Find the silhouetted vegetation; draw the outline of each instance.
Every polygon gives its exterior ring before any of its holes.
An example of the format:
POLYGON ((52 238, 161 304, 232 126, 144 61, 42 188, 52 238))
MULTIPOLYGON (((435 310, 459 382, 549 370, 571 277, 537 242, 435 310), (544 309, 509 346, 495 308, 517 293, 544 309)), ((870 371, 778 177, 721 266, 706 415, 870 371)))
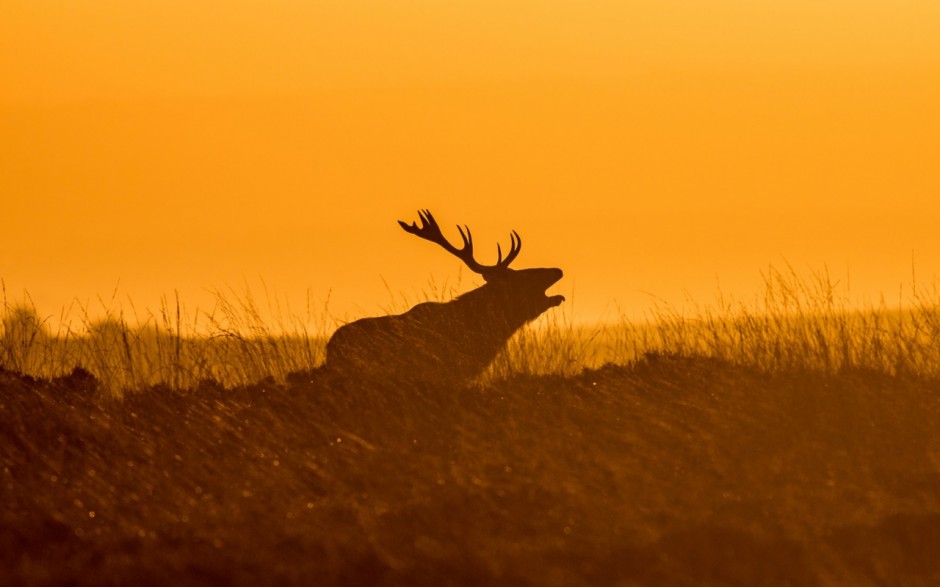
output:
MULTIPOLYGON (((742 300, 719 294, 715 302, 680 309, 664 304, 653 306, 645 320, 581 326, 562 307, 517 332, 479 380, 484 383, 518 375, 570 375, 608 363, 629 365, 649 353, 717 359, 770 372, 798 369, 835 373, 845 369, 861 369, 883 374, 932 379, 940 377, 940 297, 936 285, 910 284, 909 294, 890 304, 883 298, 877 304, 861 305, 851 298, 848 288, 823 272, 805 278, 791 269, 766 271, 764 289, 752 299, 742 300)), ((326 355, 326 343, 339 321, 325 309, 308 309, 304 316, 282 313, 269 298, 266 303, 275 309, 276 320, 265 318, 253 293, 217 292, 215 309, 188 317, 177 300, 168 301, 157 311, 129 323, 120 309, 105 308, 105 318, 92 318, 86 309, 60 316, 58 330, 49 332, 47 321, 27 299, 19 304, 5 300, 0 335, 0 368, 44 378, 66 375, 77 365, 95 375, 104 391, 118 394, 157 385, 186 390, 207 379, 228 387, 248 385, 269 377, 284 383, 289 374, 309 372, 321 366, 326 355)), ((451 290, 426 293, 426 301, 453 298, 460 292, 451 290)))
POLYGON ((250 290, 242 294, 218 291, 213 311, 187 315, 178 299, 164 300, 162 307, 143 316, 134 314, 133 324, 127 320, 123 309, 114 309, 112 304, 102 304, 102 311, 95 315, 87 308, 73 308, 59 316, 57 330, 48 329, 49 318, 40 318, 39 311, 28 299, 17 304, 4 299, 3 328, 0 332, 0 368, 37 377, 50 378, 66 375, 75 367, 86 369, 101 382, 101 392, 120 397, 126 392, 159 385, 179 390, 191 388, 205 380, 216 380, 228 386, 245 385, 270 377, 283 381, 288 373, 312 369, 324 361, 328 319, 325 311, 316 316, 278 315, 273 323, 267 318, 250 290))
POLYGON ((715 360, 651 356, 628 367, 610 366, 572 376, 518 376, 478 388, 408 388, 397 393, 331 389, 314 373, 290 386, 267 382, 228 390, 210 381, 184 392, 156 386, 111 402, 96 392, 94 377, 80 370, 57 380, 39 381, 0 371, 0 566, 10 584, 115 584, 516 585, 756 585, 930 584, 940 571, 940 389, 938 385, 854 371, 834 375, 806 372, 768 374, 715 360))
POLYGON ((804 281, 791 272, 770 271, 764 296, 751 303, 724 300, 686 315, 670 308, 655 308, 648 323, 581 329, 564 312, 519 332, 481 378, 470 386, 367 386, 326 378, 320 368, 326 328, 266 326, 252 297, 222 297, 201 334, 176 301, 134 327, 116 314, 55 333, 29 303, 5 305, 0 380, 0 584, 27 584, 608 585, 834 585, 933 584, 940 569, 940 388, 935 291, 916 291, 903 307, 854 308, 824 273, 804 281))

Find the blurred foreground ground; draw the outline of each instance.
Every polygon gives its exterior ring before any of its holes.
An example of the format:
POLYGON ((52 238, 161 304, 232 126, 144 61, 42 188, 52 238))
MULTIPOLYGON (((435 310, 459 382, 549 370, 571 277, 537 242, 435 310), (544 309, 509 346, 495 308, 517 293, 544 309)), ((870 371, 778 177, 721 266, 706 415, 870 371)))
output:
POLYGON ((940 382, 851 371, 833 376, 796 371, 770 375, 712 360, 651 357, 631 367, 606 367, 573 377, 516 377, 479 389, 350 390, 328 385, 315 374, 230 390, 208 383, 185 393, 158 387, 110 401, 83 372, 51 382, 0 373, 0 585, 74 584, 557 585, 940 585, 940 382))

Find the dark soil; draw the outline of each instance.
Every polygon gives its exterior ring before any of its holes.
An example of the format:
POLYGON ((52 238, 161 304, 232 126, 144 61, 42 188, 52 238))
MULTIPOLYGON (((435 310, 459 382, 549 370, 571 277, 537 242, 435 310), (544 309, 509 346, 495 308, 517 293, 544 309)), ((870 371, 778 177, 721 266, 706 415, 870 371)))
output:
POLYGON ((288 386, 265 382, 248 388, 224 389, 210 381, 187 393, 155 388, 115 401, 101 398, 93 377, 80 370, 59 380, 39 381, 0 371, 0 585, 206 584, 410 585, 940 585, 940 384, 854 372, 831 376, 809 373, 765 374, 712 361, 653 357, 635 367, 606 367, 571 378, 517 378, 482 389, 361 390, 325 382, 316 374, 294 376, 288 386))

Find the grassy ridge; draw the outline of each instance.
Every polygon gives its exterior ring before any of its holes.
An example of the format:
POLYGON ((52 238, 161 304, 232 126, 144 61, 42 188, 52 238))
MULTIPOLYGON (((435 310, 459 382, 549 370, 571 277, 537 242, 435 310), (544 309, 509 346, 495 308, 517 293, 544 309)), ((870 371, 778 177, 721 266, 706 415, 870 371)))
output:
POLYGON ((836 585, 933 584, 940 572, 940 386, 850 370, 834 376, 813 372, 766 373, 716 360, 651 356, 628 367, 610 366, 572 376, 516 376, 471 389, 335 390, 316 378, 289 386, 270 383, 228 390, 210 385, 182 392, 160 387, 129 395, 122 401, 104 401, 87 373, 44 382, 0 372, 0 550, 1 584, 77 584, 558 585, 836 585))

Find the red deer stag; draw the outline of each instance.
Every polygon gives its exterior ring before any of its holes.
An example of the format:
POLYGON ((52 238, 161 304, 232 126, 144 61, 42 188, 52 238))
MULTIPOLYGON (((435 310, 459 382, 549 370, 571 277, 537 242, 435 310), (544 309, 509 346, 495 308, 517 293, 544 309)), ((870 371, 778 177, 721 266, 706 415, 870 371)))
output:
POLYGON ((548 296, 544 292, 563 276, 559 268, 535 268, 516 270, 508 268, 521 251, 521 237, 513 230, 511 234, 511 249, 504 260, 499 245, 496 265, 483 265, 474 260, 472 237, 469 228, 457 226, 464 245, 458 249, 444 237, 438 224, 429 211, 419 211, 421 226, 398 221, 405 231, 439 245, 465 263, 472 271, 481 275, 486 284, 447 303, 427 302, 419 304, 402 314, 361 319, 340 327, 327 343, 326 371, 348 381, 378 383, 463 384, 481 374, 517 330, 549 309, 562 303, 565 299, 562 295, 548 296))

